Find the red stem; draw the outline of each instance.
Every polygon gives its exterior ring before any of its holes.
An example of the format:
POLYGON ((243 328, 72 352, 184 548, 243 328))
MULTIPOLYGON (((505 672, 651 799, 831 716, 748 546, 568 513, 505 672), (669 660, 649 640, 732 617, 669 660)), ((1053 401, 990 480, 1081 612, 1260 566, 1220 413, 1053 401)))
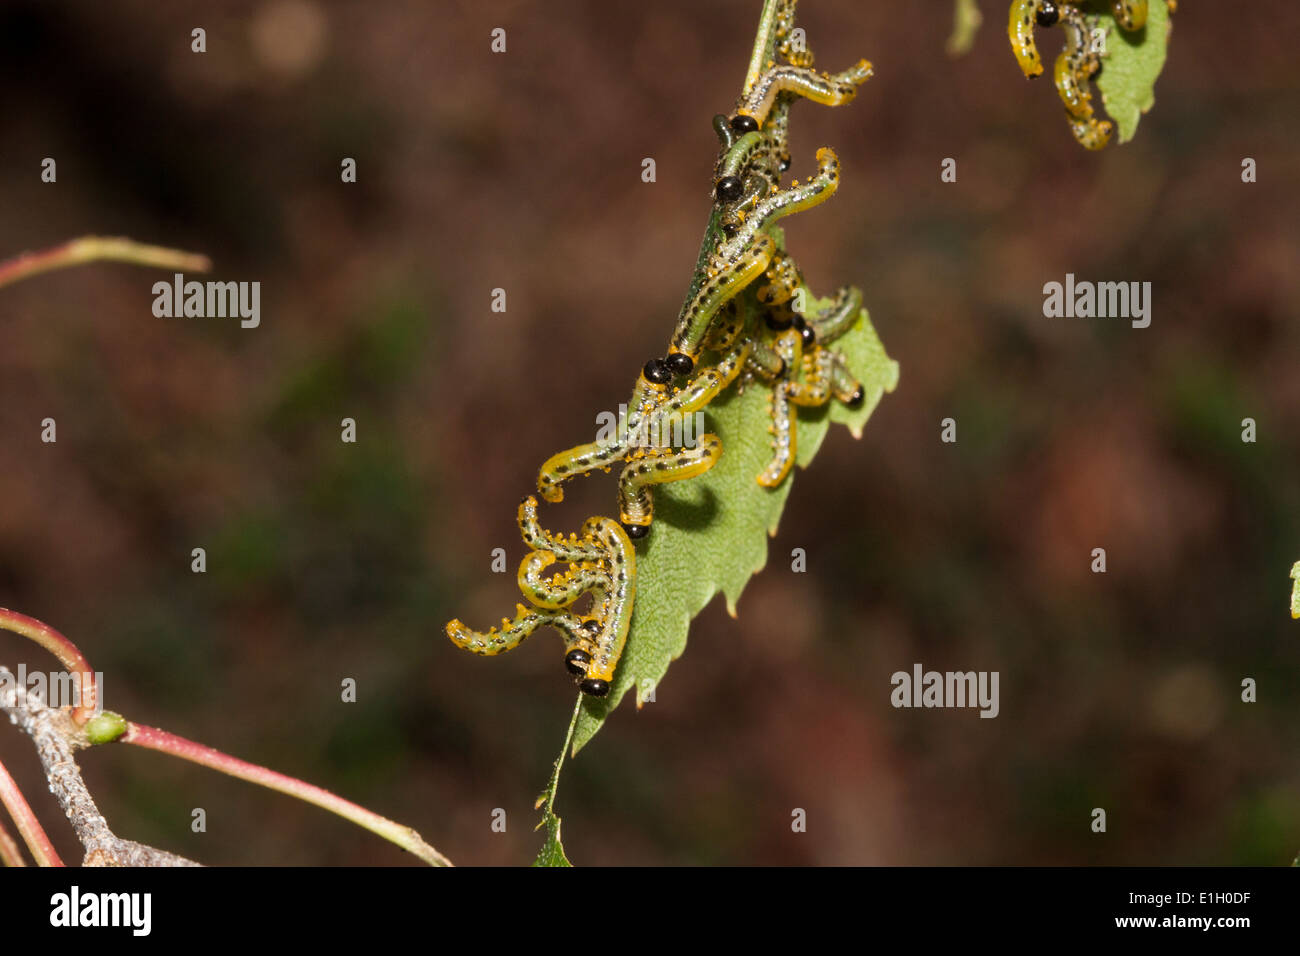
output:
POLYGON ((94 671, 76 645, 59 632, 40 621, 9 609, 0 608, 0 627, 28 638, 57 657, 67 670, 80 676, 81 702, 70 714, 77 725, 83 725, 95 711, 98 698, 98 690, 94 671))
POLYGON ((8 810, 25 842, 38 865, 45 866, 63 867, 64 864, 33 811, 4 765, 0 762, 0 800, 8 810))
POLYGON ((0 863, 7 867, 26 867, 26 862, 19 846, 5 825, 0 821, 0 863))
POLYGON ((159 729, 128 721, 128 731, 119 741, 170 754, 305 801, 334 813, 397 844, 432 865, 451 866, 450 861, 430 845, 414 830, 396 823, 321 788, 266 768, 249 763, 198 743, 159 729))

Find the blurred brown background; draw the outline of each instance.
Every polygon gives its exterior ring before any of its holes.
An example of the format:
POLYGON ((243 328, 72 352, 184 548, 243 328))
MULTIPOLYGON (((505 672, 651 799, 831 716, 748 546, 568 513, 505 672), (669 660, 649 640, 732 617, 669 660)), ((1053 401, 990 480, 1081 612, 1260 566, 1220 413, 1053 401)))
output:
MULTIPOLYGON (((63 629, 105 674, 108 707, 314 782, 415 827, 459 864, 524 864, 540 845, 532 805, 559 747, 574 696, 549 633, 494 661, 454 650, 441 631, 452 615, 485 627, 514 606, 515 506, 546 455, 590 437, 597 412, 625 401, 640 364, 663 349, 698 251, 716 147, 709 116, 730 109, 744 74, 760 2, 409 2, 31 3, 0 4, 0 258, 93 232, 207 252, 220 279, 262 281, 262 325, 151 316, 153 270, 103 264, 37 278, 0 292, 0 602, 63 629), (506 548, 512 574, 489 573, 494 547, 506 548), (359 680, 359 703, 338 702, 343 677, 359 680), (342 157, 357 158, 359 183, 339 183, 342 157), (342 417, 358 420, 358 444, 339 443, 342 417), (58 185, 39 182, 43 157, 57 158, 58 185), (58 420, 57 445, 39 443, 43 417, 58 420), (208 549, 207 575, 189 572, 194 546, 208 549), (488 51, 492 28, 507 29, 507 54, 488 51), (208 53, 190 53, 192 27, 206 28, 208 53), (492 288, 508 290, 508 312, 488 311, 492 288), (657 160, 657 183, 641 182, 641 158, 657 160), (489 829, 496 807, 508 811, 506 834, 489 829)), ((788 222, 789 245, 816 290, 857 283, 902 377, 857 443, 837 429, 811 472, 799 475, 767 569, 752 581, 733 622, 715 601, 645 710, 624 706, 564 774, 559 803, 569 855, 577 863, 1287 864, 1300 848, 1300 626, 1287 616, 1290 564, 1300 558, 1300 365, 1296 4, 1183 3, 1155 107, 1131 144, 1088 155, 1072 142, 1051 84, 1023 80, 1005 40, 1006 0, 984 0, 985 25, 967 58, 945 57, 952 4, 805 0, 800 18, 821 66, 836 70, 866 55, 877 71, 851 106, 794 110, 795 176, 829 143, 844 163, 834 201, 788 222), (889 675, 912 666, 1001 672, 1001 714, 891 708, 889 675), (1043 318, 1041 286, 1065 276, 1154 283, 1153 324, 1043 318), (959 443, 940 444, 939 421, 957 418, 959 443), (807 549, 809 573, 789 572, 790 548, 807 549), (1089 573, 1092 548, 1107 548, 1109 573, 1089 573), (958 183, 939 183, 942 158, 958 159, 958 183), (1258 160, 1259 183, 1239 182, 1245 156, 1258 160), (1105 836, 1088 830, 1095 806, 1110 814, 1105 836), (1246 676, 1259 681, 1259 703, 1238 700, 1246 676), (1240 442, 1242 418, 1258 421, 1258 443, 1240 442), (808 811, 808 833, 790 832, 792 808, 808 811)), ((315 809, 150 752, 117 746, 85 754, 83 765, 116 831, 215 864, 403 864, 402 852, 315 809), (191 808, 207 808, 208 833, 189 832, 191 808)), ((29 741, 8 730, 0 751, 69 857, 81 856, 44 788, 29 741)), ((608 510, 613 481, 587 483, 555 520, 608 510)), ((0 663, 49 666, 17 637, 1 635, 0 663)))

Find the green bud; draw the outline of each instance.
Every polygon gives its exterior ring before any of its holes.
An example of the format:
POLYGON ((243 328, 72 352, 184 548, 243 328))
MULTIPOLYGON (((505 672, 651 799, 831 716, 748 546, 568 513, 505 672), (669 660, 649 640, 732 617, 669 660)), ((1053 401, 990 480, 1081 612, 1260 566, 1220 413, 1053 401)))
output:
POLYGON ((93 745, 105 744, 114 741, 127 731, 127 722, 121 715, 106 711, 93 717, 85 724, 84 729, 88 741, 93 745))

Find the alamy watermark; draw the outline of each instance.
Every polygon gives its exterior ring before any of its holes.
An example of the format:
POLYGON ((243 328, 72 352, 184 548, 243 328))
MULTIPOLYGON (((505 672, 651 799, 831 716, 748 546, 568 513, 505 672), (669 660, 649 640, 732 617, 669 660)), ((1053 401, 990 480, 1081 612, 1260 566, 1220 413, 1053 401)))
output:
POLYGON ((605 445, 617 442, 633 448, 694 448, 704 431, 704 413, 700 411, 687 415, 675 412, 663 417, 653 416, 648 420, 642 417, 635 429, 629 432, 627 405, 621 403, 617 414, 607 411, 598 413, 596 420, 598 430, 596 440, 598 444, 605 445))
POLYGON ((152 310, 155 317, 239 317, 241 328, 257 328, 260 323, 260 281, 206 281, 185 281, 183 273, 176 273, 172 282, 160 281, 153 284, 152 291, 155 297, 152 310))
POLYGON ((891 684, 895 686, 891 694, 891 703, 895 708, 930 707, 953 708, 980 708, 980 718, 996 718, 1000 712, 999 691, 999 672, 978 671, 952 672, 924 671, 921 663, 915 663, 911 672, 897 671, 891 677, 891 684))
POLYGON ((93 688, 88 681, 84 683, 80 672, 28 672, 25 664, 21 663, 17 666, 16 674, 7 668, 0 667, 0 695, 15 694, 15 702, 21 706, 29 696, 51 707, 90 707, 90 713, 99 714, 103 711, 103 697, 104 677, 101 672, 95 672, 95 682, 93 688))
POLYGON ((1043 287, 1044 300, 1043 315, 1049 318, 1129 318, 1133 328, 1146 328, 1151 324, 1152 282, 1107 282, 1075 281, 1074 273, 1067 273, 1064 283, 1048 282, 1043 287))

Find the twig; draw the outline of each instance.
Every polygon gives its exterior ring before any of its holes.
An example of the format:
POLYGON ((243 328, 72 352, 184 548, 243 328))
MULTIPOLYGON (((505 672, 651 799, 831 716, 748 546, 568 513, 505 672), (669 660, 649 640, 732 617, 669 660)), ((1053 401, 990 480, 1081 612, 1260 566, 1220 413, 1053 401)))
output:
MULTIPOLYGON (((451 862, 413 830, 313 785, 242 760, 162 730, 125 721, 119 715, 106 713, 97 720, 109 719, 109 731, 99 740, 95 723, 89 723, 96 707, 97 691, 94 672, 78 648, 69 639, 42 622, 7 609, 0 609, 0 627, 27 637, 57 656, 68 670, 81 676, 82 700, 78 708, 60 710, 47 707, 43 701, 14 689, 0 694, 0 704, 40 746, 32 727, 58 738, 67 757, 49 764, 43 751, 41 756, 46 769, 70 767, 90 810, 80 815, 89 820, 92 815, 103 824, 71 758, 72 750, 117 739, 140 746, 176 756, 308 802, 336 814, 402 847, 432 866, 452 866, 451 862), (48 716, 35 723, 31 715, 38 711, 48 716)), ((121 856, 140 846, 112 837, 114 852, 121 856)), ((76 827, 72 814, 76 806, 61 798, 61 804, 76 827)), ((51 789, 58 793, 54 777, 50 777, 51 789)), ((15 820, 23 827, 23 818, 15 812, 15 820)), ((13 795, 21 801, 15 785, 13 795)), ((0 667, 0 674, 11 675, 0 667)))
MULTIPOLYGON (((75 749, 86 745, 84 732, 73 722, 69 709, 47 707, 38 695, 20 689, 11 679, 8 687, 0 691, 0 707, 33 741, 50 787, 86 852, 83 864, 89 866, 198 866, 193 861, 155 848, 120 838, 113 834, 89 793, 73 756, 75 749)), ((12 677, 6 668, 0 667, 0 675, 12 677)))
POLYGON ((106 237, 86 236, 43 251, 22 254, 0 264, 0 287, 48 271, 96 261, 115 261, 143 266, 188 271, 207 272, 211 267, 211 260, 204 255, 139 243, 123 237, 106 237))
POLYGON ((213 749, 159 729, 128 722, 128 730, 119 741, 155 750, 188 760, 240 779, 292 796, 336 814, 392 842, 433 866, 451 866, 452 862, 426 842, 415 829, 401 825, 321 788, 266 768, 243 761, 213 749))

